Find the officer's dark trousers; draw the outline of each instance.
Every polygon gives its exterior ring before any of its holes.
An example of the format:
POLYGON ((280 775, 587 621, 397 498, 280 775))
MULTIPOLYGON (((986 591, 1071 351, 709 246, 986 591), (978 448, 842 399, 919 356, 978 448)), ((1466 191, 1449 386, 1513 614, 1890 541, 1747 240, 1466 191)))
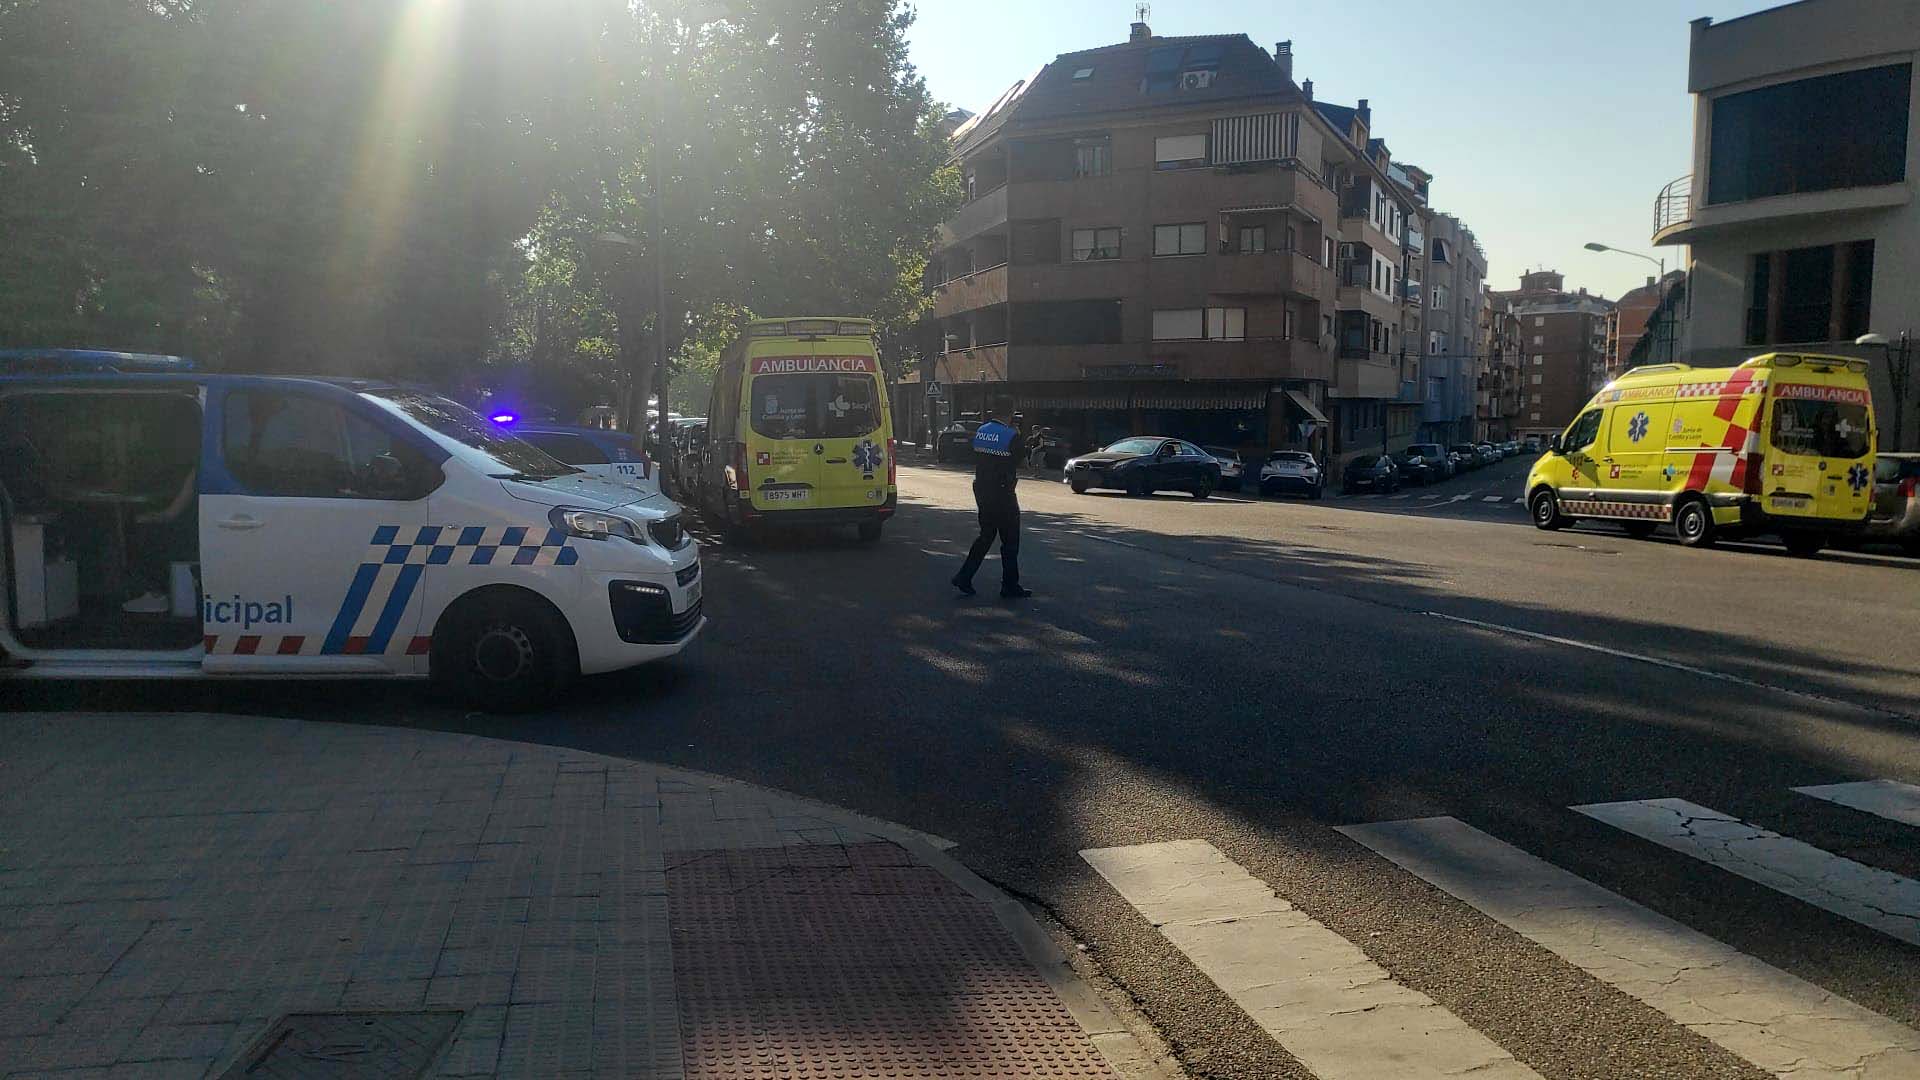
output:
POLYGON ((970 584, 997 538, 1000 543, 1003 591, 1018 588, 1019 582, 1020 510, 1016 499, 1004 496, 979 502, 980 533, 971 548, 957 579, 970 584))

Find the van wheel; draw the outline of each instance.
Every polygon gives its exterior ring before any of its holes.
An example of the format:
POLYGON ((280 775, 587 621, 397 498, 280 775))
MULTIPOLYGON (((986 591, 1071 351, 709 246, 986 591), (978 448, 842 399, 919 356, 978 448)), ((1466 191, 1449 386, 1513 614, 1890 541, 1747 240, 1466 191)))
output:
POLYGON ((430 673, 435 685, 460 697, 476 708, 494 712, 524 712, 558 695, 579 674, 575 645, 562 617, 542 598, 515 590, 506 590, 464 601, 446 615, 433 636, 430 655, 430 673))
POLYGON ((1783 535, 1782 539, 1789 554, 1794 557, 1807 558, 1818 554, 1825 546, 1825 537, 1817 533, 1807 532, 1790 532, 1783 535))
POLYGON ((1536 528, 1548 531, 1558 530, 1568 524, 1568 520, 1559 512, 1557 498, 1550 489, 1542 488, 1534 493, 1529 502, 1529 510, 1531 518, 1536 528))
POLYGON ((1711 546, 1714 541, 1714 523, 1710 509, 1703 499, 1695 497, 1681 503, 1674 516, 1674 525, 1677 537, 1682 545, 1697 548, 1711 546))
POLYGON ((1655 523, 1650 521, 1632 521, 1622 523, 1622 528, 1630 538, 1644 539, 1652 535, 1656 527, 1655 523))
POLYGON ((881 538, 883 531, 883 522, 863 522, 858 525, 858 537, 861 542, 876 542, 881 538))

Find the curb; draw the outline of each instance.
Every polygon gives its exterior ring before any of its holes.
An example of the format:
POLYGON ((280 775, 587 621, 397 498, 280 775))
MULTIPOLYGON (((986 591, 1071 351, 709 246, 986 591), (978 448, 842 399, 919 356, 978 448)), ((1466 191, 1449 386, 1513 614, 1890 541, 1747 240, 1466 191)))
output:
POLYGON ((1112 1069, 1124 1080, 1184 1080, 1187 1074, 1176 1065, 1171 1055, 1156 1055, 1135 1036, 1094 987, 1075 970, 1054 939, 1024 905, 974 872, 946 852, 958 846, 955 842, 899 824, 780 789, 714 773, 648 761, 643 763, 666 772, 761 791, 814 809, 817 816, 897 844, 990 908, 1024 955, 1054 992, 1112 1069))

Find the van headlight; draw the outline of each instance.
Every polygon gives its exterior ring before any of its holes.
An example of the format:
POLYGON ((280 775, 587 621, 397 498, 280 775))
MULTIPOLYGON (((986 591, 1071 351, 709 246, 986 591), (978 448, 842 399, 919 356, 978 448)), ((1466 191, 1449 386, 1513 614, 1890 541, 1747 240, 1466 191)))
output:
POLYGON ((638 526, 630 520, 600 511, 555 506, 548 515, 552 526, 570 535, 589 539, 604 540, 617 536, 636 543, 644 543, 644 539, 638 526))

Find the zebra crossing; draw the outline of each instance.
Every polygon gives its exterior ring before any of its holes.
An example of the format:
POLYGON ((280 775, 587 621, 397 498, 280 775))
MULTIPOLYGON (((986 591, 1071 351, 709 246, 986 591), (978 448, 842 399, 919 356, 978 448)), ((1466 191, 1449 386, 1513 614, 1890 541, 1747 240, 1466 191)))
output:
MULTIPOLYGON (((1341 826, 1336 831, 1566 962, 1770 1075, 1805 1080, 1911 1080, 1920 1076, 1920 1031, 1745 953, 1450 816, 1341 826)), ((1203 839, 1082 850, 1084 860, 1270 1036, 1322 1080, 1368 1077, 1534 1077, 1532 1069, 1442 1005, 1393 978, 1356 945, 1307 915, 1203 839)), ((1854 861, 1682 798, 1573 805, 1566 809, 1625 833, 1867 926, 1895 940, 1920 945, 1920 882, 1854 861)), ((1800 795, 1907 825, 1920 826, 1920 786, 1876 780, 1792 788, 1800 795)))

